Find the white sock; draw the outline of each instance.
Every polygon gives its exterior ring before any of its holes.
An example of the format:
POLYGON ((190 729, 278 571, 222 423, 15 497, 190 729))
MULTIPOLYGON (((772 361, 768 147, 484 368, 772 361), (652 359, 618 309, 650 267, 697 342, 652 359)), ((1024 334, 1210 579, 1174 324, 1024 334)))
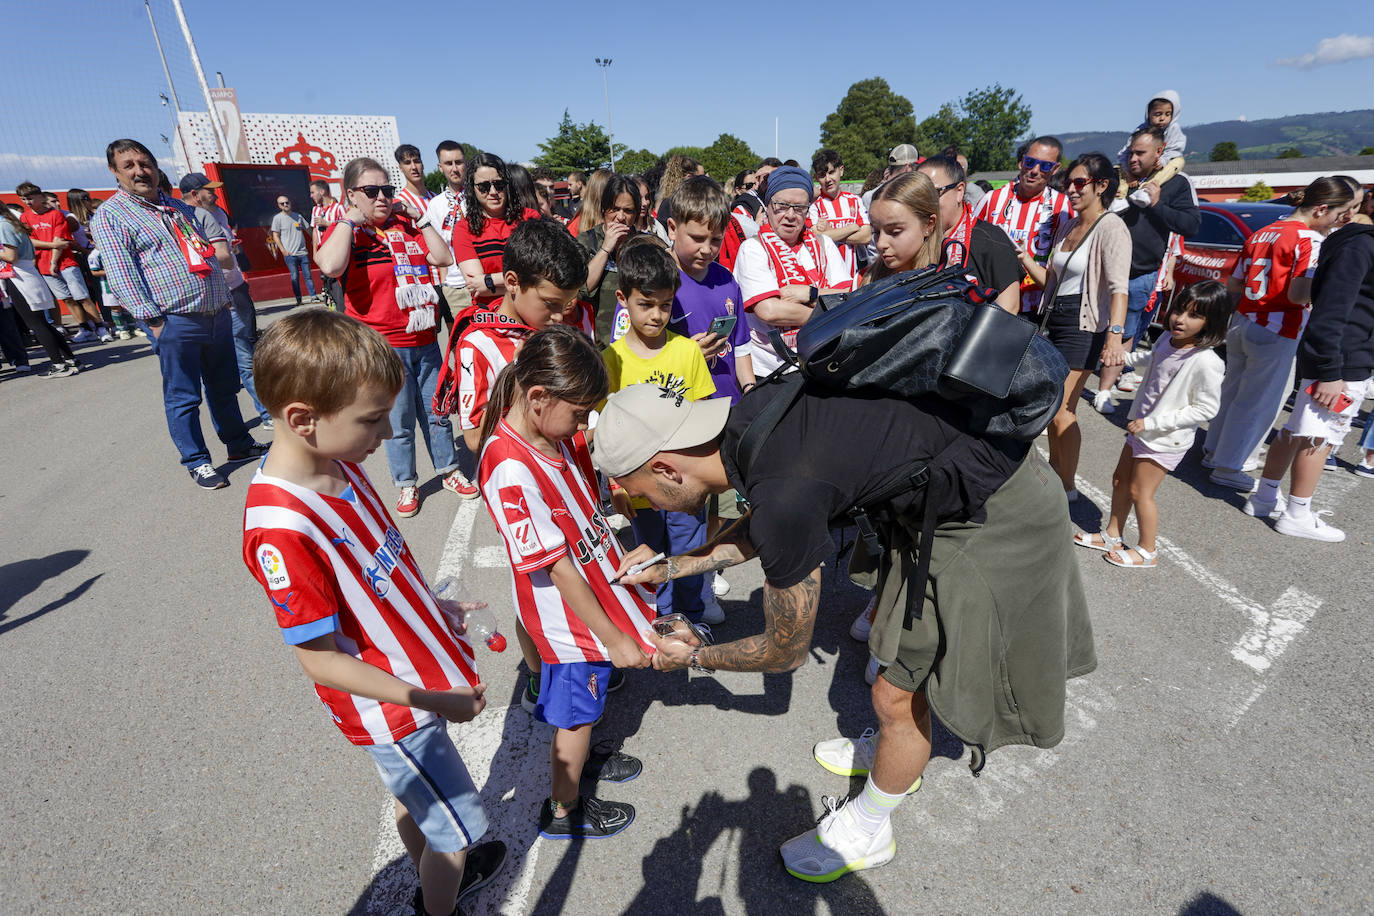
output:
POLYGON ((852 807, 856 820, 863 831, 870 836, 877 833, 888 819, 891 812, 905 799, 905 794, 889 795, 876 786, 870 774, 860 795, 853 800, 852 807))
POLYGON ((1258 501, 1271 502, 1278 500, 1281 479, 1272 480, 1267 478, 1262 478, 1259 483, 1255 496, 1258 501))
POLYGON ((1303 498, 1290 494, 1287 501, 1286 514, 1292 520, 1301 520, 1307 518, 1310 512, 1311 497, 1303 498))

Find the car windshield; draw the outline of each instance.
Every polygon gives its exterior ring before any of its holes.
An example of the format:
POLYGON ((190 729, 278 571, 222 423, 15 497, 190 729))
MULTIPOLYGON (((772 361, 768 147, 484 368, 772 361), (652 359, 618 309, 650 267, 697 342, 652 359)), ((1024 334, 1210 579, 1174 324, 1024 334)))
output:
POLYGON ((1266 205, 1261 207, 1249 208, 1235 208, 1230 210, 1231 214, 1244 222, 1251 232, 1257 231, 1272 223, 1289 215, 1292 211, 1291 207, 1276 205, 1266 205))

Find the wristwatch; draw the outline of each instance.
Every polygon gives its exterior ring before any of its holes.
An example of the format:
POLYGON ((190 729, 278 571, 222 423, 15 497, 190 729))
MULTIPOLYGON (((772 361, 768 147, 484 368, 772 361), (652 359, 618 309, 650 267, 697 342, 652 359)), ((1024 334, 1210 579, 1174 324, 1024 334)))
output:
POLYGON ((484 274, 484 281, 488 292, 495 293, 495 285, 490 274, 484 274))
POLYGON ((813 304, 819 299, 819 289, 814 285, 809 287, 809 297, 807 301, 808 304, 813 304))
POLYGON ((1124 326, 1115 324, 1110 326, 1109 333, 1118 334, 1124 334, 1124 326))
POLYGON ((417 229, 422 229, 431 225, 429 217, 426 213, 420 217, 414 224, 417 229))

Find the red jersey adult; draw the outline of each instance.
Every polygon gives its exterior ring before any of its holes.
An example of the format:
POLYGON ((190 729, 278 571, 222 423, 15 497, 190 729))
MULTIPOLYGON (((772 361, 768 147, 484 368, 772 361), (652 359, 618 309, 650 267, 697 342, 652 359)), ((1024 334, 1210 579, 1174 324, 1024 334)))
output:
MULTIPOLYGON (((397 279, 394 263, 388 247, 372 228, 360 226, 355 228, 351 261, 345 276, 344 296, 346 313, 380 332, 395 347, 425 346, 436 341, 436 329, 411 332, 406 330, 408 318, 396 303, 397 279)), ((420 247, 420 253, 411 257, 415 264, 424 264, 429 250, 422 233, 405 215, 394 214, 380 227, 384 230, 398 228, 404 233, 407 243, 413 242, 420 247)), ((335 231, 351 231, 348 223, 336 223, 324 232, 322 242, 328 240, 335 231)))
MULTIPOLYGON (((32 239, 36 241, 49 242, 56 240, 75 241, 65 215, 58 208, 51 208, 40 214, 26 209, 21 216, 22 221, 30 230, 32 239)), ((78 266, 71 244, 67 247, 58 249, 38 249, 36 263, 40 274, 51 275, 57 273, 65 268, 78 266)))
POLYGON ((1285 217, 1253 234, 1246 242, 1232 277, 1243 285, 1237 311, 1279 336, 1296 340, 1301 334, 1311 313, 1305 302, 1294 301, 1290 296, 1293 279, 1311 279, 1315 273, 1323 235, 1296 219, 1285 217))
MULTIPOLYGON (((269 597, 286 642, 295 646, 328 633, 338 633, 337 646, 341 650, 408 683, 434 691, 478 684, 471 647, 447 627, 416 561, 361 467, 340 461, 349 486, 341 497, 331 497, 258 471, 249 486, 244 519, 243 560, 269 597)), ((439 719, 436 714, 411 707, 382 702, 317 684, 316 691, 347 739, 360 745, 392 743, 439 719)))
MULTIPOLYGON (((973 215, 976 220, 985 220, 1005 230, 1018 249, 1028 249, 1042 267, 1046 265, 1055 232, 1060 224, 1074 215, 1073 209, 1065 195, 1048 186, 1048 180, 1058 170, 1062 146, 1056 138, 1042 137, 1030 142, 1020 162, 1017 180, 986 195, 979 204, 973 215)), ((1032 312, 1039 309, 1044 289, 1027 275, 1021 283, 1021 312, 1032 312)))
MULTIPOLYGON (((540 218, 538 211, 526 207, 522 212, 519 220, 512 222, 493 217, 486 218, 481 233, 474 236, 466 219, 458 220, 453 230, 451 245, 455 263, 459 264, 473 260, 479 260, 483 274, 501 274, 503 257, 506 244, 513 230, 521 221, 540 218)), ((497 301, 502 297, 502 292, 489 290, 476 294, 475 299, 478 304, 489 304, 497 301)))
POLYGON ((552 579, 550 568, 566 555, 573 559, 609 618, 620 630, 635 637, 644 651, 654 652, 649 626, 656 613, 651 595, 641 588, 609 584, 622 560, 619 545, 599 509, 596 491, 592 483, 596 477, 583 433, 559 444, 561 457, 555 461, 526 442, 503 420, 482 449, 477 475, 485 503, 505 541, 512 567, 514 596, 522 622, 545 664, 604 661, 610 659, 603 643, 564 601, 552 579))

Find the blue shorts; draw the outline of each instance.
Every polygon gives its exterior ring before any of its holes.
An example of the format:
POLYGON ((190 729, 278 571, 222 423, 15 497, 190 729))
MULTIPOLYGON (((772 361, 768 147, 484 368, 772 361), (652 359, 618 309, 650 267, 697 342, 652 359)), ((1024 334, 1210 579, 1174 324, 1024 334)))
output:
POLYGON ((448 736, 446 722, 440 722, 416 730, 395 743, 364 746, 373 758, 384 784, 411 814, 425 837, 429 847, 438 852, 458 852, 473 844, 486 833, 488 825, 478 792, 457 750, 448 736))
POLYGON ((613 666, 609 661, 599 662, 582 662, 542 665, 540 677, 541 686, 534 717, 558 728, 570 729, 595 722, 604 712, 608 682, 613 666))
MULTIPOLYGON (((1128 289, 1128 308, 1122 339, 1138 343, 1141 336, 1148 327, 1149 321, 1144 311, 1154 290, 1158 274, 1158 270, 1129 280, 1128 289)), ((1157 313, 1153 311, 1149 317, 1153 317, 1157 313)), ((1157 302, 1156 310, 1160 307, 1157 302)))

